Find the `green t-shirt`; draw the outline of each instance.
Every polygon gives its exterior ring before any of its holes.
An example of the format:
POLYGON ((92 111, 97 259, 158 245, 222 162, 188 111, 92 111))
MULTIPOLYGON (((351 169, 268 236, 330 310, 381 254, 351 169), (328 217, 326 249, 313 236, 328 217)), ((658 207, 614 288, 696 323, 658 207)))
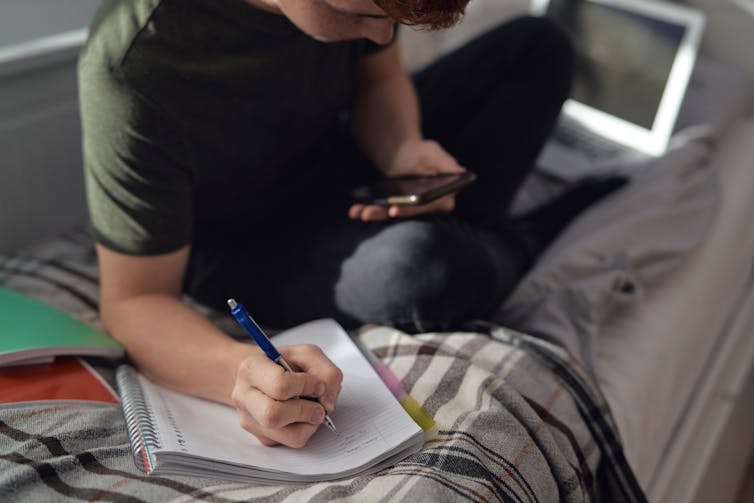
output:
POLYGON ((275 202, 277 191, 306 167, 305 158, 328 136, 335 134, 354 93, 356 63, 363 54, 378 48, 364 40, 329 44, 317 42, 296 28, 286 17, 261 11, 240 0, 105 0, 92 23, 90 38, 79 60, 79 80, 87 195, 94 239, 111 249, 128 254, 160 254, 226 231, 230 215, 263 216, 275 202))

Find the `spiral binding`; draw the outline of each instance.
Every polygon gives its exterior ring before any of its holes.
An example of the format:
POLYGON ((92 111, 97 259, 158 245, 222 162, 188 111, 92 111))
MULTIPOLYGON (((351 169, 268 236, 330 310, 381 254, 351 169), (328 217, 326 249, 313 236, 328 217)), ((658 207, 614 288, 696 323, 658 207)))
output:
POLYGON ((146 402, 141 388, 138 382, 135 369, 128 365, 121 365, 116 372, 116 380, 121 398, 121 403, 134 458, 136 464, 143 472, 150 473, 154 470, 154 464, 151 453, 155 449, 161 447, 157 433, 154 419, 146 402))

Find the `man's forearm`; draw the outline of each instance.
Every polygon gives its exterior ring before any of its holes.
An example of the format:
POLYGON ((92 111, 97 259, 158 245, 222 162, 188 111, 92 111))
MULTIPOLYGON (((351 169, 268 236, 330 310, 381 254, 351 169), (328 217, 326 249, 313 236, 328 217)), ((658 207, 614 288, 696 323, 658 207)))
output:
POLYGON ((229 404, 236 371, 242 360, 255 350, 254 346, 237 342, 220 331, 206 318, 179 299, 166 295, 140 295, 103 306, 102 316, 109 333, 124 344, 130 357, 144 374, 156 381, 175 390, 212 400, 229 404))
POLYGON ((352 125, 355 137, 363 150, 381 171, 385 172, 391 167, 390 163, 401 144, 408 140, 421 140, 420 117, 418 101, 413 85, 407 74, 400 73, 373 80, 362 85, 356 97, 352 113, 352 125))

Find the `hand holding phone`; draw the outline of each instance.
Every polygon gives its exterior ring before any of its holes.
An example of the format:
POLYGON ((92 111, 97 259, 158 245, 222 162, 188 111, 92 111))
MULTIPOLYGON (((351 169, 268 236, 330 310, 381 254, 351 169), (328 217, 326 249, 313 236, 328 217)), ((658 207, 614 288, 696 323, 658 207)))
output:
POLYGON ((421 214, 442 213, 449 213, 455 208, 455 192, 475 181, 475 175, 471 173, 461 172, 445 174, 420 176, 416 175, 388 178, 370 186, 360 187, 353 192, 354 203, 349 210, 349 218, 365 221, 380 221, 390 218, 403 218, 416 216, 421 214))
POLYGON ((474 182, 476 176, 470 172, 443 174, 424 176, 410 175, 383 179, 372 185, 359 187, 353 191, 352 195, 355 202, 360 204, 384 206, 403 205, 423 205, 449 194, 456 192, 474 182))
POLYGON ((433 140, 410 138, 401 143, 387 162, 378 165, 378 170, 388 177, 384 180, 370 187, 362 187, 353 192, 354 203, 350 208, 348 213, 350 218, 365 221, 380 221, 390 218, 403 218, 426 214, 451 212, 455 206, 455 192, 474 180, 474 174, 468 174, 455 158, 442 148, 440 144, 433 140))

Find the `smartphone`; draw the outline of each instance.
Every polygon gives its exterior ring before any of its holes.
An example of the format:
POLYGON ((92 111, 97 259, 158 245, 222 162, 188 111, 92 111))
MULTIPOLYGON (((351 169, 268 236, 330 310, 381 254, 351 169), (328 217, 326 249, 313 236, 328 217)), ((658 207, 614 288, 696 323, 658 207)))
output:
POLYGON ((422 205, 463 188, 474 182, 476 175, 470 172, 445 174, 426 176, 403 176, 383 179, 372 185, 359 187, 353 191, 352 195, 355 202, 366 204, 387 206, 392 205, 422 205))

